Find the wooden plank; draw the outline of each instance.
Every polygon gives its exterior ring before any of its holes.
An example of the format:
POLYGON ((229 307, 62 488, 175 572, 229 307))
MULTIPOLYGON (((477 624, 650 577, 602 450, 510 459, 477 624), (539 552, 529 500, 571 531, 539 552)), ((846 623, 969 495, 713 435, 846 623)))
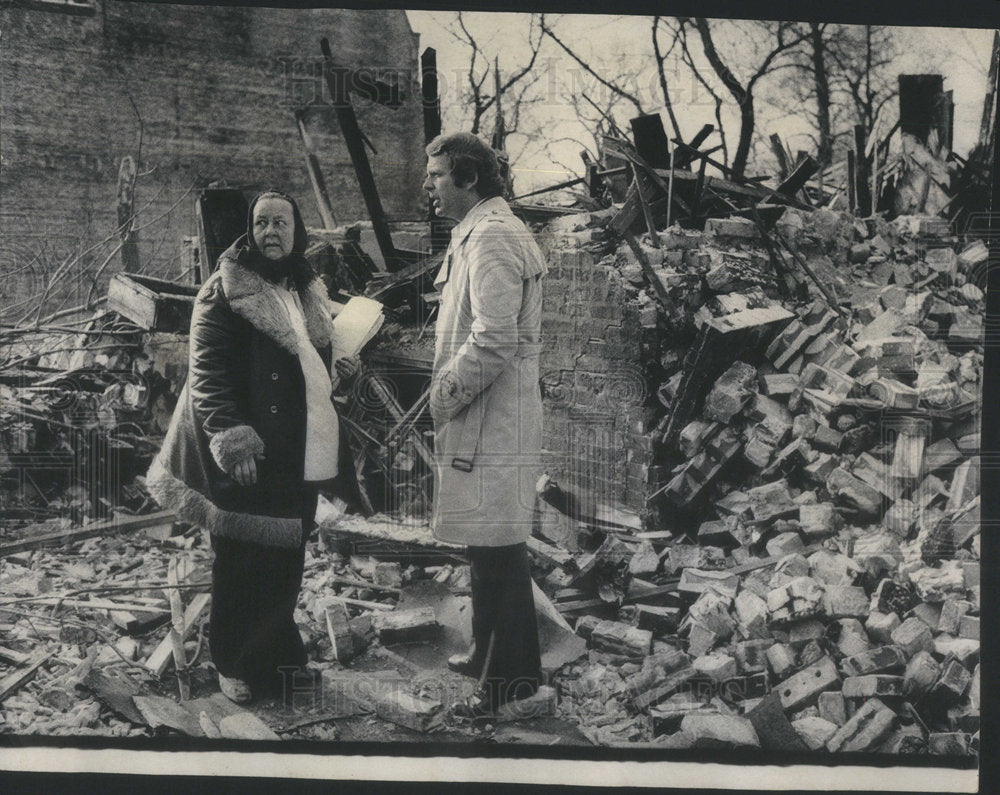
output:
POLYGON ((36 672, 49 658, 53 656, 53 652, 43 652, 37 656, 27 666, 12 673, 0 681, 0 704, 9 695, 15 691, 23 684, 29 680, 36 672))
POLYGON ((31 655, 4 647, 0 647, 0 661, 17 666, 21 666, 25 664, 31 659, 31 655))
POLYGON ((51 543, 77 541, 108 534, 112 534, 140 529, 165 523, 176 519, 174 512, 168 510, 124 519, 116 518, 73 530, 62 531, 41 535, 0 546, 0 558, 17 552, 36 549, 51 543))
POLYGON ((168 698, 157 696, 147 696, 137 695, 132 697, 133 702, 149 726, 154 730, 163 727, 171 728, 183 734, 194 737, 201 737, 205 736, 198 717, 182 705, 168 698))
MULTIPOLYGON (((172 659, 173 649, 169 633, 145 662, 145 667, 158 676, 162 676, 172 659)), ((198 618, 209 605, 211 600, 210 594, 201 593, 195 596, 191 603, 184 612, 184 640, 191 633, 198 618)))
POLYGON ((0 607, 20 603, 29 602, 34 605, 56 605, 75 608, 86 608, 102 610, 153 613, 162 613, 164 608, 160 607, 138 604, 120 603, 102 599, 88 600, 56 597, 28 597, 21 599, 10 599, 0 602, 0 607))

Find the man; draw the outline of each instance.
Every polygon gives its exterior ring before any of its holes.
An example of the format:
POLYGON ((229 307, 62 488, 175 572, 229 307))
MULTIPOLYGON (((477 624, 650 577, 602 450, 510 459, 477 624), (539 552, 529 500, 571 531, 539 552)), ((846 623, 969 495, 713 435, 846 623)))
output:
POLYGON ((448 660, 451 668, 484 681, 484 686, 463 706, 466 714, 488 715, 508 701, 531 696, 539 687, 540 655, 527 550, 539 463, 542 408, 538 382, 542 299, 541 278, 547 270, 543 258, 528 229, 515 217, 501 195, 503 186, 496 154, 471 133, 438 136, 427 147, 427 177, 424 186, 438 215, 458 222, 435 284, 441 292, 430 406, 436 433, 436 491, 432 525, 437 539, 467 545, 471 569, 473 646, 469 653, 448 660))

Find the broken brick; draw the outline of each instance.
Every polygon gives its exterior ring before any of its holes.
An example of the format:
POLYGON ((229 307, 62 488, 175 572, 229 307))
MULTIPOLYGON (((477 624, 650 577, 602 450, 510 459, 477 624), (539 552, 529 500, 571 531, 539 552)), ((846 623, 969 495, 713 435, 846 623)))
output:
POLYGON ((904 675, 904 694, 908 697, 918 697, 927 692, 938 678, 941 668, 939 664, 929 652, 922 650, 913 655, 907 663, 904 675))
POLYGON ((845 698, 893 697, 903 695, 903 676, 881 675, 867 675, 846 678, 843 682, 842 693, 845 698))
POLYGON ((823 657, 817 662, 794 674, 780 683, 778 690, 782 705, 786 711, 799 709, 814 701, 820 692, 831 689, 838 685, 840 681, 834 662, 830 657, 823 657))
POLYGON ((844 658, 841 662, 841 669, 849 676, 856 677, 901 669, 907 665, 907 658, 903 650, 896 646, 883 646, 844 658))
POLYGON ((933 650, 934 639, 930 629, 920 618, 911 617, 902 622, 891 634, 892 643, 902 648, 903 652, 909 657, 922 650, 933 650))
POLYGON ((826 691, 819 694, 817 702, 817 707, 820 717, 838 726, 842 726, 847 720, 846 706, 843 693, 835 691, 826 691))
POLYGON ((864 703, 858 710, 826 743, 827 750, 834 753, 864 751, 872 749, 888 735, 896 721, 896 714, 875 697, 864 703))

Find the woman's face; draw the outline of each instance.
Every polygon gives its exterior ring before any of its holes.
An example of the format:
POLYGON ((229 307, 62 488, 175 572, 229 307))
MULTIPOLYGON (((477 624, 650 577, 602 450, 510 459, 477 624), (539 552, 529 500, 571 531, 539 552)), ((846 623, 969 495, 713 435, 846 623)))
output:
POLYGON ((286 200, 276 197, 268 197, 261 200, 255 205, 253 215, 253 238, 265 258, 272 260, 281 260, 292 252, 294 240, 294 217, 292 205, 286 200))

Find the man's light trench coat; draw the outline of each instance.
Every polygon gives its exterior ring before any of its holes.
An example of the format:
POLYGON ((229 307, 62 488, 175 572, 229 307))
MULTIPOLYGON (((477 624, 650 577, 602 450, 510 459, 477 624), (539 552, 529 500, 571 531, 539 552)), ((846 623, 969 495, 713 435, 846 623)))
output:
POLYGON ((481 200, 452 231, 451 243, 435 284, 442 294, 436 329, 436 343, 430 409, 435 422, 435 493, 433 523, 434 535, 441 540, 473 546, 503 546, 524 542, 530 533, 536 481, 540 471, 542 407, 539 383, 540 335, 544 260, 528 229, 514 216, 503 198, 481 200))

